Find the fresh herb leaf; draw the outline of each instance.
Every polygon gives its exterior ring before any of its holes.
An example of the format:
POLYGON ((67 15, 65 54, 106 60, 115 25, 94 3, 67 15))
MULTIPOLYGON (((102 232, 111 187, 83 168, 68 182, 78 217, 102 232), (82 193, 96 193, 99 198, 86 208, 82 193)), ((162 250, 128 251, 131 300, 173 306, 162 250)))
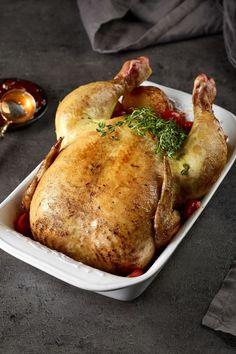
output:
POLYGON ((120 126, 124 125, 125 122, 123 121, 119 121, 115 123, 115 126, 120 126))
POLYGON ((188 172, 190 168, 189 164, 185 163, 183 165, 183 169, 181 171, 181 175, 188 175, 188 172))
POLYGON ((106 136, 106 130, 105 132, 106 125, 104 121, 99 121, 98 124, 98 128, 96 130, 102 137, 106 136))
MULTIPOLYGON (((187 136, 183 129, 173 120, 165 120, 160 117, 158 117, 152 109, 143 107, 135 109, 130 115, 125 115, 123 119, 117 122, 113 125, 111 124, 106 125, 105 122, 99 122, 96 130, 102 135, 100 136, 105 136, 107 132, 110 133, 114 132, 116 127, 120 127, 126 125, 136 134, 140 136, 145 136, 146 133, 150 133, 158 139, 156 147, 155 152, 158 153, 162 151, 166 152, 168 157, 173 158, 179 150, 187 136)), ((183 169, 184 173, 188 173, 188 169, 183 169)))

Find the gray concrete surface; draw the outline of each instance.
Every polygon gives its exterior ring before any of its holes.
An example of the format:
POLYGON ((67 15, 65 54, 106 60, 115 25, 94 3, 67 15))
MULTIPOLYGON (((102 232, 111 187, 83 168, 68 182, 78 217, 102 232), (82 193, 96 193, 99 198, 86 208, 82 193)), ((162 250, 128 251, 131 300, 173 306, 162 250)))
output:
MULTIPOLYGON (((214 295, 217 291, 236 253, 236 237, 235 233, 236 217, 236 169, 235 164, 208 206, 181 245, 153 283, 142 296, 132 302, 124 303, 78 289, 60 281, 18 260, 0 250, 0 353, 6 354, 81 353, 154 353, 166 354, 199 353, 225 354, 234 353, 236 349, 236 339, 211 331, 201 325, 201 321, 214 295)), ((164 85, 191 92, 194 77, 201 71, 216 78, 218 92, 217 103, 236 114, 236 70, 227 62, 222 36, 218 35, 148 48, 137 52, 127 52, 116 55, 100 55, 92 51, 78 13, 75 0, 61 1, 12 0, 0 2, 0 77, 20 77, 34 81, 44 87, 48 94, 49 106, 47 114, 36 123, 24 129, 8 133, 0 143, 0 202, 4 199, 41 160, 55 141, 54 126, 54 114, 58 103, 70 90, 83 83, 111 78, 126 59, 140 55, 149 55, 153 69, 152 80, 164 85)))

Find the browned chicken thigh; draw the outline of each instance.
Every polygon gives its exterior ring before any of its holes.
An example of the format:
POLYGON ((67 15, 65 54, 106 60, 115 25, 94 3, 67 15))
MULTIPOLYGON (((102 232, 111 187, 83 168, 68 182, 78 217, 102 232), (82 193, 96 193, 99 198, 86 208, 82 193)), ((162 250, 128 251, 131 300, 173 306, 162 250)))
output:
MULTIPOLYGON (((195 120, 191 131, 181 151, 181 159, 168 158, 164 153, 155 153, 156 139, 149 134, 139 136, 126 126, 119 126, 110 134, 102 136, 97 132, 98 123, 105 121, 107 125, 118 123, 121 118, 111 118, 115 106, 120 96, 124 96, 124 102, 132 101, 132 89, 141 91, 140 101, 147 107, 154 107, 149 94, 151 89, 134 89, 151 75, 148 59, 143 56, 125 63, 120 71, 112 81, 97 82, 82 86, 72 92, 60 103, 56 115, 56 130, 58 141, 45 160, 38 174, 26 192, 23 201, 24 208, 30 210, 30 224, 34 239, 83 263, 111 273, 125 275, 137 268, 145 269, 153 258, 156 249, 160 249, 167 244, 180 227, 180 214, 175 208, 183 203, 189 198, 200 198, 207 192, 222 170, 227 159, 227 149, 222 130, 214 116, 211 107, 214 97, 215 84, 203 75, 196 79, 193 97, 195 120), (190 165, 187 177, 181 174, 184 162, 190 165), (209 137, 213 137, 214 144, 209 137)), ((166 94, 158 90, 155 106, 171 108, 166 94)))

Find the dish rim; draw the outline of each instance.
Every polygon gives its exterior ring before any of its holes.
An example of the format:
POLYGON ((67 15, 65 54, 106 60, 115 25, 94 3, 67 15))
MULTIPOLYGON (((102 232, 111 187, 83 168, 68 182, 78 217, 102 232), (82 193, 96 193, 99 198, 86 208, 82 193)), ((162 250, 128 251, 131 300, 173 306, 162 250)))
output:
MULTIPOLYGON (((102 292, 113 291, 131 287, 147 281, 151 278, 155 277, 169 259, 198 218, 207 205, 229 171, 233 164, 236 158, 236 141, 235 146, 231 147, 230 156, 226 165, 220 176, 201 202, 201 206, 181 227, 179 231, 143 275, 137 277, 131 278, 120 276, 105 272, 76 261, 59 252, 52 250, 36 241, 30 239, 18 233, 1 222, 1 210, 11 203, 25 188, 35 174, 39 166, 36 167, 9 195, 0 205, 0 248, 19 259, 53 276, 82 289, 98 292, 102 292), (78 275, 75 280, 75 275, 68 273, 69 268, 62 271, 58 265, 52 266, 49 262, 42 258, 37 258, 8 243, 1 235, 4 231, 13 235, 18 237, 29 245, 32 243, 37 244, 38 250, 44 249, 44 254, 53 255, 52 261, 56 253, 57 259, 63 260, 64 264, 75 264, 78 269, 78 275), (79 275, 82 268, 88 276, 89 280, 85 280, 84 277, 80 278, 79 275), (110 278, 110 282, 103 282, 104 278, 110 278), (94 281, 97 276, 98 284, 94 281), (94 278, 92 282, 90 280, 94 278), (14 255, 14 250, 16 251, 14 255)), ((183 95, 188 98, 192 96, 188 93, 165 86, 157 84, 151 81, 146 81, 142 84, 145 86, 150 85, 158 87, 165 91, 170 91, 174 94, 183 95)), ((219 106, 213 104, 213 109, 220 110, 231 117, 235 126, 235 142, 236 140, 236 115, 219 106)))

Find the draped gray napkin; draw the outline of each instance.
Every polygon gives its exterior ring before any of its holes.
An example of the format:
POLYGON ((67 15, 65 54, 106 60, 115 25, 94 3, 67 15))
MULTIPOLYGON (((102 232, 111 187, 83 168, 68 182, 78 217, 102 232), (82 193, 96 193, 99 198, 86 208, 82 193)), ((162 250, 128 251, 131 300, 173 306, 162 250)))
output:
POLYGON ((236 336, 236 259, 232 264, 230 269, 219 291, 216 295, 211 303, 209 308, 207 312, 202 321, 202 324, 215 330, 224 332, 236 336))
POLYGON ((124 50, 130 50, 141 49, 146 47, 152 45, 186 39, 204 35, 212 34, 221 32, 223 26, 227 53, 232 64, 236 65, 236 0, 223 0, 223 8, 220 0, 127 0, 77 0, 81 18, 92 46, 93 50, 102 53, 115 53, 124 50))
POLYGON ((236 1, 234 0, 224 0, 224 20, 223 27, 225 46, 229 61, 236 67, 236 1))

